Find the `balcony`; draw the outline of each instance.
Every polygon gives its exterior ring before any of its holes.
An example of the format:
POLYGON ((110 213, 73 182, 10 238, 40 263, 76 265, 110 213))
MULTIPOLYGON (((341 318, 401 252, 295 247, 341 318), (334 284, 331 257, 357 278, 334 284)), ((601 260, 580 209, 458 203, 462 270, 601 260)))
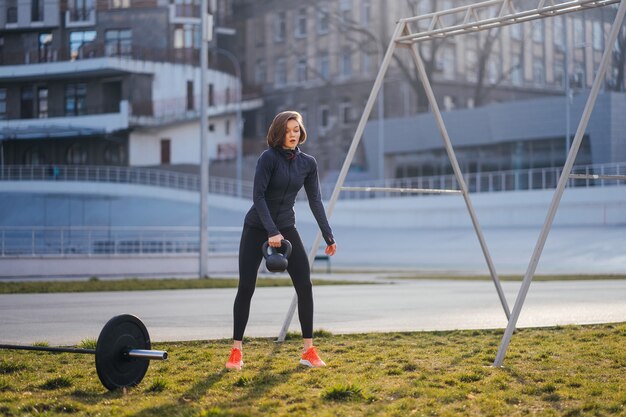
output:
POLYGON ((65 15, 65 28, 71 28, 90 27, 95 26, 96 20, 96 16, 95 9, 74 9, 70 10, 66 10, 65 15))
POLYGON ((192 4, 169 4, 169 15, 170 23, 191 24, 200 24, 201 20, 200 5, 192 4))
POLYGON ((18 119, 3 120, 3 127, 0 131, 0 139, 10 139, 29 138, 42 136, 55 137, 65 136, 77 133, 81 133, 81 129, 98 130, 108 133, 129 128, 129 103, 121 100, 118 112, 105 112, 102 108, 98 109, 91 108, 85 110, 85 114, 69 116, 63 114, 59 111, 49 110, 47 118, 18 119))
MULTIPOLYGON (((89 42, 83 44, 80 48, 72 50, 68 47, 29 50, 16 53, 6 53, 2 55, 3 60, 0 66, 0 79, 5 75, 6 67, 46 63, 72 63, 104 58, 132 61, 166 62, 176 64, 199 66, 200 49, 192 48, 148 48, 135 43, 117 43, 89 42)), ((25 68, 21 68, 16 72, 23 72, 25 68)))

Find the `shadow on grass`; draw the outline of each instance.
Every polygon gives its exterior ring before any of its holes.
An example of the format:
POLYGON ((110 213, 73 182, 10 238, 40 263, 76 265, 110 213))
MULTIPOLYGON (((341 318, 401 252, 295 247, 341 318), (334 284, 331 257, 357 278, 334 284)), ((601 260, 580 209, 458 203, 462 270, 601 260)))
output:
MULTIPOLYGON (((145 409, 133 414, 133 417, 166 416, 193 416, 201 414, 203 410, 207 409, 219 416, 231 409, 234 403, 233 398, 227 397, 222 401, 199 406, 203 397, 207 395, 211 388, 230 372, 236 372, 223 369, 218 372, 214 373, 199 381, 184 393, 179 396, 177 401, 145 409)), ((258 367, 259 371, 250 378, 246 378, 242 372, 240 380, 245 380, 246 391, 238 393, 236 403, 245 406, 253 404, 267 394, 272 388, 288 381, 294 372, 302 372, 306 370, 295 367, 279 372, 274 369, 274 362, 277 355, 281 350, 283 344, 278 344, 273 346, 271 351, 264 361, 258 367)), ((238 383, 234 381, 232 389, 237 389, 238 383)))

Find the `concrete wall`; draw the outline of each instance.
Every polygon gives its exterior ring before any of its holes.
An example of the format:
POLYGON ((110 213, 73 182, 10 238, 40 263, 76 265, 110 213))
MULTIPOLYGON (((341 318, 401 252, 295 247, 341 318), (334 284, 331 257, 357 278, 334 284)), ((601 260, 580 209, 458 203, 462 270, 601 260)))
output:
MULTIPOLYGON (((0 277, 14 278, 23 277, 88 277, 95 276, 99 277, 120 276, 130 277, 151 276, 174 277, 191 277, 198 276, 199 264, 198 255, 171 255, 165 256, 161 254, 153 256, 103 256, 81 257, 24 257, 4 258, 0 259, 0 277)), ((237 273, 237 253, 224 253, 209 255, 208 260, 208 266, 209 274, 237 273)))

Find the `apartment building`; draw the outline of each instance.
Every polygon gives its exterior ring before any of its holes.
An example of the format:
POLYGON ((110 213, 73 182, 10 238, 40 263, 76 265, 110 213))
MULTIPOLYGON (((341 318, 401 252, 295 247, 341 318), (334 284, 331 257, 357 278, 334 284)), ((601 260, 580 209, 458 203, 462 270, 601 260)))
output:
MULTIPOLYGON (((316 155, 322 174, 339 170, 352 139, 397 19, 470 4, 468 0, 314 0, 306 3, 293 0, 236 0, 239 40, 237 52, 245 63, 244 82, 249 88, 256 88, 266 105, 247 115, 246 137, 262 137, 274 114, 290 107, 304 114, 310 139, 306 148, 316 155)), ((419 48, 441 109, 445 111, 478 107, 493 103, 564 96, 567 78, 571 95, 583 93, 590 87, 603 50, 604 42, 616 10, 611 6, 501 28, 497 30, 420 43, 419 48)), ((369 120, 408 118, 429 110, 411 60, 406 52, 399 51, 384 81, 384 109, 376 105, 369 120)), ((605 85, 606 90, 623 91, 623 60, 613 60, 605 85)), ((353 164, 355 171, 372 169, 361 146, 353 164)), ((394 141, 393 137, 385 136, 383 141, 394 141)))
MULTIPOLYGON (((188 0, 69 0, 0 0, 0 155, 2 164, 53 165, 96 165, 153 166, 197 165, 200 160, 199 122, 200 114, 200 2, 188 0)), ((240 107, 246 109, 260 105, 258 101, 239 102, 241 85, 232 66, 223 71, 214 51, 211 67, 207 76, 209 86, 209 154, 212 159, 235 159, 240 140, 236 115, 240 107)), ((216 25, 228 24, 228 15, 216 13, 216 25)))

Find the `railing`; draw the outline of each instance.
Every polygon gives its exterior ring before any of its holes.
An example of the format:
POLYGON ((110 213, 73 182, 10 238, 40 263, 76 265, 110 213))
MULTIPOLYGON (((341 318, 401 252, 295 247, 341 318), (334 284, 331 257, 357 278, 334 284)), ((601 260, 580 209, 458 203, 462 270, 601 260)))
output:
MULTIPOLYGON (((0 229, 0 257, 31 256, 76 256, 121 255, 178 254, 199 253, 199 231, 197 227, 5 227, 0 229)), ((214 253, 231 253, 237 251, 241 232, 240 227, 209 227, 208 232, 208 251, 214 253)))
MULTIPOLYGON (((561 173, 562 167, 473 173, 463 175, 464 179, 470 192, 491 192, 554 189, 561 173)), ((425 189, 460 189, 455 176, 451 175, 405 178, 351 182, 346 182, 345 186, 358 187, 416 188, 425 189)), ((626 171, 626 162, 624 163, 615 163, 579 166, 574 166, 572 174, 624 175, 626 171)), ((340 195, 341 199, 355 199, 389 197, 404 197, 416 194, 408 194, 385 192, 342 191, 340 195)), ((596 180, 588 179, 570 179, 568 183, 569 187, 602 187, 623 184, 623 181, 600 179, 596 180)), ((326 197, 330 196, 335 184, 323 184, 322 194, 326 197)))
MULTIPOLYGON (((0 258, 19 257, 80 257, 113 256, 161 255, 174 255, 199 254, 199 228, 193 227, 66 227, 0 227, 0 258)), ((208 227, 208 252, 214 254, 238 253, 242 227, 208 227)))
MULTIPOLYGON (((191 191, 199 191, 200 187, 199 175, 157 169, 130 167, 100 166, 33 166, 9 165, 0 168, 0 180, 9 181, 70 181, 97 182, 144 185, 191 191)), ((235 179, 211 177, 209 179, 209 192, 222 195, 239 196, 250 199, 252 195, 252 183, 247 181, 242 182, 240 187, 235 179)))
MULTIPOLYGON (((198 175, 148 168, 101 166, 30 166, 11 165, 0 168, 0 181, 76 181, 136 184, 169 188, 198 192, 200 187, 198 175)), ((471 193, 552 189, 556 187, 562 167, 489 172, 465 174, 464 179, 471 193)), ((455 175, 436 176, 350 182, 346 182, 344 186, 359 187, 372 187, 436 189, 459 189, 455 175)), ((249 181, 242 182, 240 187, 236 179, 215 177, 211 176, 209 180, 209 192, 222 195, 237 196, 250 199, 252 195, 253 184, 249 181)), ((626 162, 580 166, 574 166, 572 174, 626 175, 626 162)), ((357 199, 387 197, 401 197, 415 194, 404 194, 385 192, 343 191, 340 195, 340 199, 357 199)), ((606 179, 569 179, 568 187, 599 187, 619 185, 625 181, 606 179)), ((322 183, 323 198, 330 198, 335 183, 322 183)), ((299 196, 304 199, 306 195, 303 190, 299 196)))

